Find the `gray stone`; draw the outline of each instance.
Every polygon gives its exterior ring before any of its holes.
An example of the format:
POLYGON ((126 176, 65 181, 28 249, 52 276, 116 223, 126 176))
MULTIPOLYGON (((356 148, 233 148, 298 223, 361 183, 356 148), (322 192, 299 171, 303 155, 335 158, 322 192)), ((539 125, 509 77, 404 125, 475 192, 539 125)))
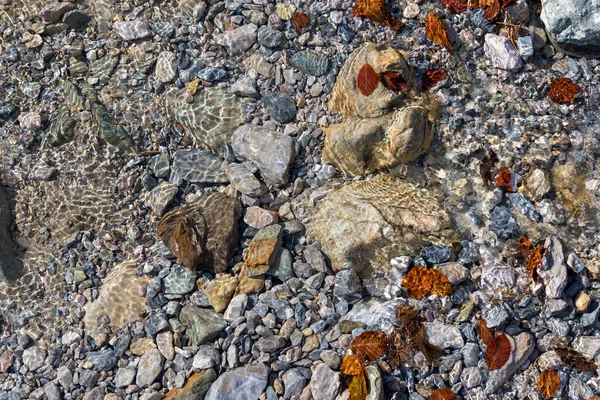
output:
POLYGON ((459 328, 455 326, 442 324, 442 323, 435 322, 433 323, 424 323, 426 337, 428 342, 435 346, 442 348, 442 349, 451 348, 459 349, 463 347, 465 343, 463 337, 459 328))
POLYGON ((334 293, 334 299, 342 299, 350 304, 354 304, 362 299, 362 286, 361 281, 357 273, 352 270, 342 270, 337 273, 335 277, 333 295, 334 293))
POLYGON ((244 76, 234 83, 231 88, 234 94, 241 97, 260 98, 260 95, 256 87, 256 81, 250 77, 244 76))
POLYGON ((294 161, 295 151, 294 139, 289 136, 267 128, 250 125, 243 125, 235 130, 232 137, 232 147, 235 154, 238 159, 251 161, 258 167, 263 178, 269 183, 279 186, 287 183, 289 166, 294 161))
POLYGON ((579 352, 586 358, 589 360, 593 360, 599 355, 600 349, 600 337, 590 336, 579 336, 574 339, 572 343, 572 348, 579 352))
POLYGON ((261 26, 258 31, 258 35, 257 37, 259 45, 269 48, 273 48, 278 47, 282 43, 285 38, 284 34, 280 31, 271 28, 266 26, 261 26))
POLYGON ((172 81, 177 75, 177 60, 176 55, 172 52, 168 51, 164 51, 159 54, 156 64, 155 74, 158 80, 165 83, 172 81))
POLYGON ((22 356, 23 364, 27 366, 30 371, 34 371, 38 369, 43 365, 46 358, 46 351, 42 350, 37 346, 33 346, 24 350, 22 356))
POLYGON ((506 195, 510 201, 514 209, 518 212, 535 221, 540 221, 541 217, 535 208, 534 204, 526 198, 524 194, 520 193, 507 193, 506 195))
POLYGON ((517 51, 508 38, 503 36, 488 33, 485 37, 484 51, 487 57, 491 59, 493 66, 498 68, 510 70, 520 68, 522 65, 522 61, 517 51))
POLYGON ((483 260, 483 265, 481 277, 481 286, 482 290, 487 290, 493 292, 499 289, 506 288, 514 288, 516 281, 516 273, 514 268, 501 261, 498 253, 492 251, 485 246, 481 246, 479 251, 483 260))
POLYGON ((291 253, 287 248, 281 247, 278 252, 273 263, 269 269, 266 273, 266 275, 273 276, 284 282, 294 277, 293 262, 293 257, 291 253))
POLYGON ((115 22, 113 25, 113 29, 123 40, 128 41, 143 39, 151 36, 151 33, 147 26, 145 22, 140 20, 135 20, 133 21, 125 21, 115 22))
POLYGON ((284 399, 287 400, 291 399, 292 397, 299 396, 302 392, 306 385, 307 379, 296 369, 288 369, 282 376, 282 380, 285 388, 284 395, 284 399))
POLYGON ((62 22, 68 24, 72 28, 78 28, 82 27, 86 25, 91 21, 91 17, 85 13, 79 10, 71 10, 64 14, 63 19, 62 17, 62 22))
POLYGON ((175 351, 173 343, 173 334, 167 330, 166 332, 162 332, 157 334, 156 339, 157 348, 165 358, 168 361, 172 361, 175 355, 175 351))
POLYGON ((225 80, 229 77, 229 73, 225 70, 220 68, 215 68, 209 67, 202 69, 199 73, 198 71, 197 77, 205 81, 209 82, 213 82, 225 80))
POLYGON ((586 0, 542 0, 542 9, 541 18, 552 41, 561 51, 570 54, 580 56, 589 56, 596 57, 600 56, 600 24, 597 23, 600 16, 600 3, 586 0))
POLYGON ((126 367, 124 368, 119 368, 116 373, 114 380, 115 386, 118 388, 123 388, 131 385, 134 381, 136 377, 137 372, 135 368, 131 367, 126 367))
POLYGON ((54 2, 46 5, 40 10, 39 15, 42 20, 47 23, 52 24, 57 23, 60 19, 65 13, 74 9, 75 5, 70 2, 54 2))
POLYGON ((480 346, 475 343, 466 343, 464 347, 460 350, 463 357, 464 364, 468 367, 475 366, 478 364, 479 358, 480 346))
POLYGON ((297 109, 296 108, 296 104, 293 98, 286 94, 275 92, 273 92, 262 98, 262 105, 270 116, 270 117, 279 122, 284 123, 290 122, 295 118, 297 109))
POLYGON ((260 196, 267 192, 266 186, 259 181, 251 171, 243 164, 231 163, 224 168, 224 172, 234 188, 240 192, 249 196, 260 196))
POLYGON ((182 310, 179 317, 182 323, 187 325, 186 333, 193 345, 200 345, 208 341, 216 338, 227 325, 227 323, 221 315, 209 309, 202 309, 193 305, 187 304, 182 310))
POLYGON ((519 229, 519 225, 514 217, 505 206, 497 206, 491 211, 490 218, 488 224, 488 228, 496 234, 499 238, 503 239, 507 239, 514 235, 518 233, 519 229))
POLYGON ((475 366, 465 368, 461 374, 460 380, 464 385, 466 389, 471 389, 478 386, 482 383, 483 377, 480 368, 475 366))
POLYGON ((170 174, 169 158, 168 154, 160 154, 155 156, 150 160, 149 167, 157 178, 168 178, 170 174))
POLYGON ((334 400, 340 388, 340 383, 339 372, 332 370, 327 364, 323 363, 318 365, 313 372, 310 383, 311 391, 314 400, 334 400))
POLYGON ((444 246, 435 245, 433 246, 425 246, 422 250, 420 255, 425 261, 429 263, 436 264, 443 263, 449 260, 451 253, 451 249, 444 246))
POLYGON ((594 398, 595 393, 592 389, 577 376, 569 376, 568 391, 568 399, 590 399, 594 398))
POLYGON ((165 294, 175 294, 180 295, 188 293, 195 288, 196 278, 196 272, 178 264, 174 264, 171 268, 169 274, 163 280, 163 285, 165 294))
POLYGON ((244 222, 254 229, 260 229, 266 226, 274 224, 278 222, 278 216, 273 212, 257 206, 252 206, 247 208, 244 217, 244 222))
POLYGON ((380 299, 370 299, 366 300, 362 300, 354 305, 352 308, 340 321, 351 321, 365 324, 368 329, 380 331, 387 331, 396 324, 397 320, 395 313, 397 308, 405 302, 401 299, 395 299, 391 301, 384 301, 380 299))
POLYGON ((548 175, 544 170, 540 169, 535 169, 523 180, 523 184, 522 188, 523 192, 534 201, 539 200, 545 196, 551 189, 550 179, 548 175))
POLYGON ((219 351, 211 345, 203 345, 199 347, 197 352, 193 360, 193 367, 200 369, 208 369, 220 365, 221 361, 221 357, 219 351))
POLYGON ((57 374, 57 379, 59 383, 66 391, 70 392, 73 388, 73 375, 69 368, 66 366, 62 366, 58 369, 57 374))
POLYGON ((102 349, 94 352, 90 352, 86 354, 85 360, 93 364, 93 369, 96 371, 110 371, 117 365, 118 359, 116 356, 114 351, 110 349, 102 349))
POLYGON ((264 353, 272 353, 284 347, 287 341, 282 337, 277 335, 272 335, 258 340, 255 344, 256 349, 264 353))
POLYGON ((564 260, 564 256, 561 243, 556 236, 549 236, 544 243, 545 252, 542 261, 542 270, 540 271, 540 275, 544 283, 545 287, 546 296, 553 299, 560 298, 568 282, 567 269, 564 260))
POLYGON ((22 262, 19 258, 17 252, 17 245, 13 240, 10 230, 13 220, 7 195, 3 187, 0 184, 0 280, 11 282, 15 281, 23 275, 24 271, 24 267, 22 262))
POLYGON ((455 286, 467 280, 469 276, 469 270, 461 264, 457 262, 448 262, 441 264, 435 265, 435 268, 444 274, 452 285, 455 286))
POLYGON ((486 306, 483 311, 482 315, 487 324, 488 328, 496 328, 508 322, 511 317, 511 313, 509 307, 504 303, 493 303, 486 306))
POLYGON ((228 179, 225 173, 221 170, 222 160, 207 150, 189 149, 185 149, 176 151, 173 158, 173 169, 186 181, 194 183, 227 183, 228 179))
POLYGON ((247 305, 248 297, 247 295, 242 293, 243 294, 239 294, 232 298, 224 314, 224 319, 228 321, 232 321, 242 316, 243 315, 247 305))
POLYGON ((508 335, 507 336, 511 344, 511 354, 508 360, 500 370, 489 371, 488 380, 486 384, 485 391, 487 394, 491 394, 495 392, 509 379, 510 379, 525 361, 529 358, 535 347, 535 341, 532 335, 528 333, 521 333, 515 339, 508 335))
POLYGON ((317 52, 313 50, 302 50, 292 55, 289 59, 291 65, 300 71, 308 75, 317 76, 317 77, 325 74, 329 69, 329 58, 323 54, 317 52))
POLYGON ((61 394, 59 389, 53 381, 49 381, 43 386, 44 392, 47 397, 47 400, 61 400, 62 398, 61 394))
POLYGON ((257 25, 250 23, 219 35, 216 40, 218 44, 227 47, 231 55, 235 55, 240 54, 246 51, 256 43, 257 39, 257 33, 258 29, 257 25))
POLYGON ((267 385, 267 380, 269 371, 266 365, 262 363, 250 365, 233 369, 224 373, 214 382, 206 395, 205 400, 239 400, 258 399, 265 389, 267 385))
POLYGON ((138 367, 136 378, 136 385, 140 387, 146 387, 151 385, 161 373, 164 360, 158 349, 149 349, 141 358, 138 367))

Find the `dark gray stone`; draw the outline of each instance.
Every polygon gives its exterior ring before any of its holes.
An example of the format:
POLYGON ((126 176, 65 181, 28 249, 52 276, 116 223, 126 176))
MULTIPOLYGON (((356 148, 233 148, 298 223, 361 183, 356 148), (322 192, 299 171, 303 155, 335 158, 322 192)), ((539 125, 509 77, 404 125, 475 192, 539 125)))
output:
POLYGON ((62 22, 68 24, 72 28, 77 28, 82 27, 86 25, 91 21, 91 17, 85 13, 79 10, 71 10, 64 14, 62 22))
POLYGON ((425 246, 421 251, 420 255, 425 261, 429 263, 436 264, 447 262, 450 258, 451 253, 451 249, 447 247, 436 245, 431 246, 425 246))
POLYGON ((518 212, 535 221, 540 221, 541 217, 536 210, 534 205, 524 194, 520 193, 506 193, 507 196, 511 202, 514 209, 518 212))
POLYGON ((263 46, 269 48, 274 48, 279 46, 285 38, 283 33, 274 29, 270 28, 266 26, 261 26, 258 31, 258 43, 263 46))
POLYGON ((109 371, 113 369, 117 365, 118 359, 113 350, 109 349, 103 349, 98 351, 87 353, 85 360, 92 363, 94 365, 93 369, 96 371, 109 371))
POLYGON ((11 235, 10 228, 12 221, 12 216, 9 205, 8 197, 3 187, 0 184, 0 280, 4 280, 9 282, 13 282, 23 275, 24 271, 22 262, 17 255, 17 246, 14 242, 11 235))
POLYGON ((336 274, 334 286, 334 299, 342 299, 346 301, 350 304, 354 304, 362 299, 362 286, 361 281, 357 273, 353 270, 342 270, 336 274))
POLYGON ((284 123, 290 122, 295 118, 297 110, 294 99, 288 95, 281 93, 275 92, 263 97, 262 102, 263 106, 271 118, 279 122, 284 123))
POLYGON ((515 218, 514 217, 505 206, 496 206, 491 213, 489 223, 489 229, 495 233, 499 238, 503 239, 507 239, 514 235, 518 233, 519 227, 515 218))

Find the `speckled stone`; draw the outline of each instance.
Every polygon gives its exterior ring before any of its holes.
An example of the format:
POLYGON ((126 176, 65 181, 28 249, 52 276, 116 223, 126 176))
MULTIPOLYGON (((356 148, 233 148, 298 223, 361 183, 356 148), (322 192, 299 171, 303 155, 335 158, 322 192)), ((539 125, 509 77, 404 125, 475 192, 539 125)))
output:
POLYGON ((171 268, 170 273, 163 280, 163 285, 165 294, 176 294, 180 295, 188 293, 195 288, 196 272, 178 264, 174 264, 171 268))

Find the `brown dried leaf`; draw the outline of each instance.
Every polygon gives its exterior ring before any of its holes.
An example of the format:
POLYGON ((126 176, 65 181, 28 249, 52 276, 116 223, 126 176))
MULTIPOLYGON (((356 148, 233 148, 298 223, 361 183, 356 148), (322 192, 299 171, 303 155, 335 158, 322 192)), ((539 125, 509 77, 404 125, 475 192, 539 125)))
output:
POLYGON ((521 238, 519 242, 518 249, 523 257, 526 264, 526 268, 530 276, 535 283, 539 280, 539 271, 542 262, 544 251, 543 245, 541 243, 534 247, 531 243, 527 235, 525 233, 521 238))
POLYGON ((409 336, 403 335, 403 330, 395 328, 388 336, 388 350, 387 355, 390 366, 394 369, 399 369, 405 362, 410 364, 411 362, 409 354, 412 350, 409 336))
POLYGON ((370 64, 365 63, 359 71, 357 78, 357 85, 359 90, 363 95, 368 96, 373 93, 378 84, 379 76, 370 64))
POLYGON ((421 320, 419 316, 419 312, 415 307, 402 305, 397 308, 396 313, 398 324, 405 338, 410 339, 418 335, 420 328, 421 324, 421 320))
POLYGON ((381 82, 385 87, 393 91, 398 92, 407 90, 408 86, 407 83, 402 74, 398 73, 399 72, 388 70, 390 71, 384 71, 379 74, 381 82))
POLYGON ((352 376, 356 376, 362 373, 364 369, 363 363, 360 359, 355 356, 351 355, 345 355, 342 360, 340 368, 341 373, 345 375, 352 376))
POLYGON ((515 5, 517 2, 517 0, 501 0, 501 5, 502 9, 504 9, 511 6, 515 5))
POLYGON ((579 90, 579 85, 573 83, 571 79, 567 78, 560 78, 553 81, 550 86, 547 94, 550 99, 554 102, 560 104, 564 104, 573 103, 574 100, 579 90))
POLYGON ((540 374, 537 382, 537 386, 540 393, 544 398, 548 399, 554 396, 558 392, 561 387, 561 382, 559 377, 556 371, 552 369, 547 369, 540 374))
POLYGON ((453 400, 456 398, 456 394, 451 390, 446 388, 436 389, 429 397, 429 400, 453 400))
POLYGON ((400 19, 393 18, 390 11, 386 7, 385 0, 358 0, 352 9, 353 16, 367 18, 373 21, 373 22, 388 25, 392 30, 397 30, 403 25, 400 19))
POLYGON ((298 31, 298 32, 302 33, 303 29, 310 23, 310 17, 305 13, 300 11, 296 11, 293 16, 293 21, 295 26, 298 31))
POLYGON ((484 8, 492 5, 493 4, 495 0, 471 0, 471 8, 484 8))
POLYGON ((498 171, 498 175, 494 181, 496 185, 505 191, 510 193, 514 192, 512 177, 512 173, 508 167, 502 166, 498 171))
POLYGON ((502 8, 500 2, 497 0, 495 0, 493 4, 486 9, 484 15, 487 20, 492 22, 496 22, 500 16, 501 14, 502 8))
POLYGON ((508 360, 510 356, 511 352, 511 347, 510 342, 505 334, 503 333, 493 339, 487 347, 486 354, 486 362, 490 371, 501 369, 508 360))
POLYGON ((444 47, 452 53, 452 46, 448 39, 447 32, 442 21, 437 17, 433 11, 427 15, 424 22, 426 26, 426 35, 429 40, 439 45, 444 47))
POLYGON ((426 359, 429 364, 432 364, 442 351, 442 349, 429 343, 426 339, 425 328, 422 324, 418 334, 413 340, 415 345, 418 350, 422 352, 426 359))
POLYGON ((469 1, 467 0, 442 0, 442 3, 444 7, 453 13, 461 13, 469 9, 469 1))
POLYGON ((163 216, 156 230, 157 235, 170 250, 173 255, 188 269, 195 270, 199 263, 204 259, 205 253, 205 234, 206 234, 203 217, 199 223, 198 223, 181 213, 181 208, 175 208, 163 216))
POLYGON ((487 324, 485 320, 483 320, 478 323, 477 330, 478 328, 478 333, 483 343, 487 346, 489 346, 491 342, 492 342, 494 338, 494 334, 487 326, 487 324))
POLYGON ((429 69, 423 74, 422 81, 422 91, 428 91, 437 84, 437 83, 446 79, 448 75, 443 69, 429 69))
POLYGON ((453 287, 446 276, 437 269, 430 269, 432 276, 433 287, 431 293, 431 294, 435 294, 441 297, 448 295, 453 293, 453 287))
POLYGON ((559 356, 564 363, 570 366, 583 372, 595 371, 599 367, 593 362, 589 361, 580 353, 572 349, 568 348, 564 349, 560 348, 556 348, 555 351, 559 356))
POLYGON ((360 374, 353 377, 348 387, 349 391, 349 396, 348 400, 365 400, 368 394, 366 378, 366 371, 364 370, 360 374))
POLYGON ((498 158, 493 150, 489 150, 489 151, 484 157, 481 162, 480 167, 480 174, 482 178, 489 189, 491 186, 493 173, 491 172, 495 169, 495 165, 498 161, 498 158))
POLYGON ((354 339, 350 345, 350 348, 356 357, 361 361, 374 361, 382 357, 387 352, 387 335, 381 332, 367 331, 362 333, 354 339))

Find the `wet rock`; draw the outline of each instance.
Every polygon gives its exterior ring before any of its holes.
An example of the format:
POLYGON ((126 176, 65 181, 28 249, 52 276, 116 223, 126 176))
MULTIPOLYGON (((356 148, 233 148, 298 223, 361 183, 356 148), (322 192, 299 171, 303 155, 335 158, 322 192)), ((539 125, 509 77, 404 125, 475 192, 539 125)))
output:
POLYGON ((424 323, 427 341, 433 345, 443 349, 452 348, 459 349, 463 347, 465 343, 464 339, 459 328, 451 325, 447 325, 437 322, 432 323, 424 323))
POLYGON ((449 262, 446 263, 435 265, 436 270, 437 269, 445 275, 453 286, 456 286, 463 282, 467 280, 469 276, 469 270, 461 264, 456 262, 449 262))
POLYGON ((222 160, 214 155, 209 150, 185 149, 176 151, 173 157, 173 169, 186 181, 194 183, 228 183, 227 175, 221 170, 222 160))
POLYGON ((259 181, 252 172, 248 170, 245 165, 241 164, 233 163, 228 165, 223 171, 235 189, 244 194, 251 196, 260 196, 267 192, 266 186, 259 181))
POLYGON ((231 133, 244 122, 243 106, 247 100, 238 98, 231 92, 218 88, 206 88, 195 95, 191 103, 186 101, 187 95, 186 89, 171 88, 166 94, 166 107, 171 117, 178 123, 183 126, 184 130, 194 139, 200 148, 207 149, 219 157, 223 157, 226 146, 231 142, 231 133))
POLYGON ((190 270, 194 270, 199 264, 203 262, 206 255, 206 241, 208 230, 205 219, 197 207, 179 207, 168 212, 161 220, 156 231, 157 235, 179 261, 183 265, 190 270))
POLYGON ((54 2, 44 6, 39 13, 40 18, 45 22, 49 24, 57 23, 60 19, 65 13, 74 9, 75 5, 70 2, 54 2))
POLYGON ((481 288, 484 290, 488 290, 493 292, 500 289, 514 288, 516 281, 516 273, 514 268, 501 261, 500 256, 497 252, 490 251, 487 247, 482 246, 480 249, 481 256, 483 260, 483 266, 481 278, 481 288))
POLYGON ((201 399, 209 389, 213 382, 217 379, 217 374, 213 368, 194 373, 189 377, 185 385, 181 388, 175 388, 168 392, 164 398, 164 400, 192 400, 201 399))
POLYGON ((468 367, 463 370, 460 377, 461 381, 467 389, 471 389, 480 385, 483 381, 483 377, 480 368, 476 366, 468 367))
POLYGON ((221 275, 223 276, 218 276, 210 282, 204 291, 208 298, 209 302, 213 307, 215 311, 220 313, 227 308, 232 298, 238 283, 237 277, 230 275, 221 275))
POLYGON ((14 354, 12 350, 8 349, 7 348, 0 356, 0 373, 4 373, 8 371, 9 368, 13 365, 14 359, 14 354))
POLYGON ((19 258, 17 252, 17 245, 13 240, 10 230, 13 220, 7 195, 3 186, 0 185, 0 280, 12 282, 21 277, 25 273, 23 263, 19 258))
POLYGON ((420 255, 425 261, 429 263, 436 264, 443 263, 449 260, 451 253, 451 249, 444 246, 435 245, 433 246, 425 246, 421 251, 420 255))
POLYGON ((244 221, 253 228, 258 229, 274 224, 278 222, 278 218, 276 214, 271 211, 261 208, 257 206, 252 206, 246 209, 246 213, 244 217, 244 221))
POLYGON ((161 82, 167 83, 173 80, 177 75, 177 62, 176 55, 172 52, 164 51, 159 54, 156 65, 155 72, 157 79, 161 82))
MULTIPOLYGON (((370 365, 366 367, 367 374, 369 391, 366 400, 383 400, 384 398, 383 381, 381 373, 379 369, 376 365, 370 365)), ((347 389, 339 395, 336 400, 349 400, 349 390, 347 389)), ((411 395, 411 399, 418 399, 411 395)), ((420 395, 418 400, 423 399, 420 395)))
POLYGON ((282 238, 283 228, 279 225, 270 225, 259 230, 249 245, 245 258, 247 269, 246 274, 251 277, 263 274, 268 271, 273 262, 282 243, 282 238))
POLYGON ((594 391, 587 385, 577 376, 570 376, 568 386, 568 398, 579 399, 586 399, 591 398, 595 395, 594 391))
POLYGON ((170 274, 163 278, 163 285, 165 294, 173 294, 182 295, 190 292, 195 288, 196 272, 183 266, 175 264, 171 268, 169 273, 170 274))
POLYGON ((448 216, 441 208, 433 192, 417 187, 413 183, 393 178, 389 175, 381 174, 370 180, 355 182, 330 193, 318 203, 307 226, 308 235, 321 243, 322 250, 330 259, 333 270, 353 269, 360 275, 372 269, 389 269, 389 260, 397 256, 412 254, 421 250, 426 241, 436 242, 435 235, 441 234, 448 227, 448 216))
POLYGON ((249 77, 244 76, 239 79, 232 85, 231 89, 236 96, 255 98, 259 98, 260 94, 256 87, 256 81, 249 77))
POLYGON ((397 323, 397 321, 395 313, 398 306, 404 303, 401 299, 395 299, 391 301, 386 301, 379 299, 369 299, 367 300, 362 300, 355 304, 352 308, 340 321, 350 321, 364 324, 367 328, 371 330, 386 331, 395 324, 397 323))
POLYGON ((597 19, 600 14, 600 7, 599 3, 582 0, 566 1, 568 0, 543 0, 541 18, 552 41, 562 52, 579 56, 596 56, 600 55, 600 27, 597 22, 597 19))
POLYGON ((31 113, 24 113, 19 115, 18 119, 20 124, 24 129, 28 129, 34 131, 40 130, 41 125, 41 117, 39 113, 29 112, 31 113))
POLYGON ((255 348, 259 351, 265 353, 272 353, 284 347, 287 341, 282 337, 277 335, 273 335, 258 340, 255 344, 255 348))
POLYGON ((37 346, 33 346, 24 350, 22 356, 23 364, 27 366, 30 371, 35 371, 41 367, 42 367, 46 358, 47 353, 43 350, 37 346))
POLYGON ((521 193, 507 193, 506 195, 509 199, 514 209, 518 212, 524 215, 533 221, 537 221, 541 220, 541 217, 536 210, 534 205, 521 193))
POLYGON ((257 39, 259 44, 267 48, 274 48, 279 46, 285 39, 285 35, 281 32, 277 30, 270 28, 266 26, 261 26, 258 31, 257 39))
POLYGON ((258 364, 250 365, 233 369, 224 373, 214 382, 206 395, 205 400, 235 400, 258 399, 267 386, 268 368, 263 362, 258 364))
POLYGON ((179 317, 182 323, 187 324, 186 335, 190 338, 192 345, 200 345, 208 341, 216 338, 227 325, 227 324, 221 315, 211 310, 199 308, 193 305, 187 304, 182 310, 179 317))
POLYGON ((526 361, 533 351, 535 347, 535 341, 532 335, 528 333, 521 333, 515 339, 508 335, 507 336, 511 344, 511 354, 507 362, 501 369, 492 371, 489 372, 488 379, 486 384, 485 391, 488 394, 493 393, 501 387, 507 380, 511 378, 524 362, 526 361))
POLYGON ((519 226, 515 218, 510 212, 507 207, 503 206, 497 206, 491 211, 490 218, 488 224, 488 228, 496 234, 499 238, 503 239, 507 239, 519 232, 519 226))
POLYGON ((75 29, 82 27, 86 25, 91 21, 91 17, 85 13, 79 10, 73 10, 64 14, 63 19, 62 17, 62 22, 67 24, 70 27, 75 29))
POLYGON ((326 56, 313 50, 303 50, 293 54, 289 59, 291 65, 300 71, 308 75, 317 76, 323 76, 329 69, 329 58, 326 56))
POLYGON ((136 147, 132 140, 125 130, 109 115, 104 105, 94 102, 91 105, 92 116, 94 120, 96 129, 95 132, 101 144, 105 145, 110 144, 116 146, 122 150, 132 153, 136 153, 137 151, 136 147))
POLYGON ((159 217, 163 215, 165 210, 169 206, 176 196, 178 192, 178 187, 174 185, 167 182, 164 182, 154 188, 148 193, 143 194, 141 197, 144 202, 148 207, 152 208, 154 214, 159 217))
POLYGON ((45 149, 62 145, 72 140, 76 131, 74 131, 76 122, 71 116, 69 108, 65 107, 60 109, 56 116, 52 120, 47 132, 42 135, 41 147, 45 149))
POLYGON ((294 159, 295 153, 294 138, 267 128, 250 125, 243 125, 234 131, 231 141, 232 147, 235 154, 238 159, 252 161, 259 169, 262 176, 266 182, 278 186, 287 183, 289 166, 294 159))
POLYGON ((522 60, 515 48, 508 38, 489 33, 485 37, 485 41, 484 50, 487 57, 491 59, 493 66, 498 68, 510 70, 520 68, 522 65, 522 60))
POLYGON ((147 26, 145 22, 140 20, 135 20, 133 21, 125 21, 115 22, 113 25, 113 29, 122 39, 126 41, 130 41, 147 38, 147 37, 151 36, 151 33, 147 26))
POLYGON ((488 328, 495 328, 499 327, 508 322, 511 317, 511 313, 509 308, 503 303, 496 303, 487 305, 483 311, 482 315, 487 324, 488 328))
POLYGON ((86 312, 84 317, 85 331, 88 335, 95 339, 99 337, 100 331, 97 325, 97 318, 102 315, 107 315, 110 321, 110 325, 117 327, 122 326, 125 321, 132 321, 137 320, 146 307, 145 298, 139 295, 141 287, 148 284, 149 280, 148 276, 137 276, 137 263, 134 261, 128 261, 117 265, 107 275, 100 286, 98 298, 95 301, 86 303, 84 307, 86 312), (116 303, 115 299, 120 299, 116 303))
POLYGON ((546 296, 552 299, 560 298, 567 284, 567 270, 564 261, 564 256, 561 244, 557 237, 553 236, 547 238, 544 244, 545 252, 542 261, 542 271, 540 271, 540 275, 544 283, 545 287, 546 296))
POLYGON ((134 338, 130 344, 130 348, 131 352, 135 355, 141 356, 151 349, 156 348, 156 346, 151 338, 134 338))
POLYGON ((246 51, 256 43, 258 29, 257 25, 250 23, 219 35, 216 40, 217 43, 228 48, 230 54, 235 55, 240 54, 246 51))
POLYGON ((327 364, 323 363, 318 365, 313 372, 310 383, 312 395, 314 400, 334 400, 340 388, 340 382, 339 373, 331 369, 327 364))
POLYGON ((354 304, 362 299, 362 285, 359 276, 352 270, 342 270, 337 273, 335 277, 334 289, 333 293, 334 295, 334 299, 342 299, 350 304, 354 304))
POLYGON ((279 122, 284 123, 292 121, 296 115, 296 103, 292 97, 283 93, 273 92, 262 98, 262 105, 270 116, 270 117, 279 122))

